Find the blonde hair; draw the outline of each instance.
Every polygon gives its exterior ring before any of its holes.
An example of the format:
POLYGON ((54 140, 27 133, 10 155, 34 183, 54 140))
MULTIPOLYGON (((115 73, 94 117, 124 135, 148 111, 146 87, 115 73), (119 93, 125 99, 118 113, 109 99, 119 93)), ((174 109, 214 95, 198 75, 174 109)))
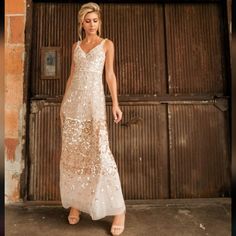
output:
POLYGON ((99 25, 97 34, 98 34, 100 38, 101 34, 101 23, 102 25, 101 16, 101 10, 98 4, 97 4, 93 2, 89 2, 87 3, 82 5, 78 13, 78 32, 79 40, 82 41, 83 37, 84 29, 82 27, 82 23, 84 19, 86 14, 89 13, 94 12, 98 15, 99 21, 99 25))

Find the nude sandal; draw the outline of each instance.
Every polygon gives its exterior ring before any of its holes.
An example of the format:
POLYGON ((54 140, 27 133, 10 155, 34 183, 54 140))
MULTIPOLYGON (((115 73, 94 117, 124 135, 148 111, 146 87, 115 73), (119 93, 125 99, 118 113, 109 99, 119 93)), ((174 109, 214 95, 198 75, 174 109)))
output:
MULTIPOLYGON (((116 236, 121 234, 124 230, 124 225, 115 225, 113 224, 111 228, 111 232, 113 236, 116 236), (115 233, 116 232, 118 233, 115 233)), ((124 215, 126 212, 125 210, 125 212, 124 215)))
POLYGON ((75 215, 70 213, 68 217, 69 224, 72 224, 73 225, 78 223, 80 219, 80 216, 81 212, 79 212, 78 215, 75 215))
POLYGON ((120 235, 124 230, 124 226, 122 225, 112 225, 111 230, 111 232, 113 236, 120 235), (116 231, 117 233, 115 233, 116 231), (118 229, 118 232, 117 231, 118 229))

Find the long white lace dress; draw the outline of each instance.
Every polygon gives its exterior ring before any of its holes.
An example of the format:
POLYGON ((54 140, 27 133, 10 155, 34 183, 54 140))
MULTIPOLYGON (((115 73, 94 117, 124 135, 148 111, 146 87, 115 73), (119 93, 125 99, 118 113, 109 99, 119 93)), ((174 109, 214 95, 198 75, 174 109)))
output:
POLYGON ((60 191, 62 206, 65 208, 73 207, 89 214, 93 220, 97 220, 109 215, 115 215, 123 213, 126 209, 121 187, 120 179, 117 166, 112 153, 109 147, 108 133, 106 119, 106 114, 105 97, 102 77, 105 60, 105 53, 103 45, 106 39, 103 39, 99 44, 87 53, 83 51, 80 45, 80 41, 77 42, 74 52, 73 58, 75 65, 75 69, 71 85, 67 90, 64 96, 60 107, 62 116, 61 126, 62 144, 60 163, 60 191))

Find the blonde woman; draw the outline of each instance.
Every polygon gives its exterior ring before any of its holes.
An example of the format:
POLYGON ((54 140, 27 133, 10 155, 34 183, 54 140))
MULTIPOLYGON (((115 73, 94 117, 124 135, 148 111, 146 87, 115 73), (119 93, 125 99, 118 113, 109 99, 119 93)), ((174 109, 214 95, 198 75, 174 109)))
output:
POLYGON ((79 222, 81 212, 85 212, 89 214, 93 220, 97 220, 109 215, 114 215, 111 231, 112 235, 120 235, 124 230, 126 208, 122 192, 120 180, 116 163, 109 147, 108 133, 107 129, 105 100, 104 89, 102 81, 103 69, 105 65, 105 76, 112 98, 112 111, 116 125, 122 120, 122 113, 118 103, 116 78, 113 70, 114 52, 114 45, 112 41, 106 38, 101 38, 101 11, 99 6, 95 3, 90 2, 82 5, 78 13, 79 27, 79 40, 72 47, 72 62, 70 75, 66 85, 66 88, 60 110, 62 140, 62 144, 60 164, 60 191, 62 204, 64 208, 70 208, 70 212, 68 218, 69 224, 75 224, 79 222))

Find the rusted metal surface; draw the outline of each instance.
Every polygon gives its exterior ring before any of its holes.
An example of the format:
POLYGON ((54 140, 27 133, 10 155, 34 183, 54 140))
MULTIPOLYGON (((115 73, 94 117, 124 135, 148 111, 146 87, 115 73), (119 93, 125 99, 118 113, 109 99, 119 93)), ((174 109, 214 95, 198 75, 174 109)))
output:
MULTIPOLYGON (((139 105, 129 104, 120 106, 124 113, 123 122, 119 125, 114 124, 111 106, 107 106, 107 120, 109 135, 110 147, 119 170, 124 195, 126 199, 148 199, 167 198, 169 194, 168 191, 168 168, 166 126, 166 105, 139 105)), ((43 101, 34 101, 31 106, 30 129, 30 172, 29 193, 28 200, 60 200, 59 189, 59 163, 61 139, 60 127, 58 117, 59 108, 58 104, 50 103, 43 101)))
POLYGON ((230 171, 229 146, 229 136, 227 132, 228 128, 227 117, 227 112, 223 112, 214 105, 188 104, 190 105, 168 105, 169 140, 170 160, 170 186, 171 198, 214 197, 218 197, 229 196, 230 188, 230 171))
MULTIPOLYGON (((166 92, 166 72, 164 39, 163 10, 163 4, 126 4, 100 4, 103 11, 103 31, 107 37, 113 40, 115 47, 115 70, 118 86, 118 92, 120 95, 127 94, 161 94, 166 92)), ((106 94, 109 94, 107 85, 105 89, 106 94)))
POLYGON ((196 4, 165 4, 166 35, 168 73, 168 88, 170 94, 176 93, 187 94, 193 93, 198 94, 210 93, 215 94, 224 94, 225 90, 226 77, 225 76, 225 65, 223 31, 222 8, 221 4, 205 4, 200 3, 196 4))
POLYGON ((148 105, 138 105, 131 103, 126 103, 126 105, 120 105, 123 112, 123 118, 120 125, 113 124, 113 119, 112 110, 110 106, 107 107, 107 118, 110 141, 110 146, 118 167, 125 199, 147 199, 168 198, 169 195, 168 178, 169 173, 168 168, 167 125, 167 118, 166 105, 156 105, 152 104, 148 105))
MULTIPOLYGON (((119 94, 160 94, 166 91, 164 43, 163 20, 163 6, 156 4, 152 5, 144 4, 100 4, 103 12, 103 23, 102 28, 103 36, 112 39, 115 45, 115 70, 118 83, 118 90, 119 94), (133 12, 133 19, 130 18, 130 12, 133 12), (150 18, 153 23, 151 26, 149 22, 150 18), (148 13, 149 19, 145 18, 148 13)), ((31 94, 36 98, 44 98, 56 96, 60 96, 64 93, 65 85, 69 75, 71 62, 71 50, 72 44, 78 40, 77 31, 77 11, 79 8, 79 4, 62 4, 48 3, 46 4, 36 3, 34 7, 34 16, 33 27, 38 31, 33 31, 32 60, 32 81, 31 94), (42 80, 40 74, 41 65, 40 60, 40 55, 41 47, 48 47, 61 47, 62 54, 61 73, 61 79, 57 80, 42 80)), ((105 84, 105 93, 108 94, 108 86, 105 84)))
MULTIPOLYGON (((133 3, 111 4, 100 4, 103 12, 102 36, 113 40, 115 47, 115 61, 114 65, 117 83, 120 106, 123 113, 123 118, 120 124, 116 125, 113 121, 110 93, 104 75, 103 79, 107 105, 107 118, 110 146, 118 167, 125 199, 142 199, 204 197, 222 196, 230 191, 229 178, 229 152, 228 101, 229 97, 225 89, 229 79, 226 75, 225 56, 222 31, 223 23, 220 2, 216 3, 192 3, 170 4, 166 3, 140 4, 133 3)), ((28 200, 59 200, 59 163, 61 139, 59 116, 59 108, 69 74, 71 61, 71 48, 73 43, 78 40, 77 33, 77 11, 81 5, 75 3, 37 3, 34 10, 31 79, 30 144, 28 200), (62 55, 61 80, 41 80, 39 76, 40 68, 40 50, 41 46, 62 46, 62 55)))
POLYGON ((77 41, 77 12, 79 5, 74 3, 75 4, 59 3, 34 3, 33 18, 33 22, 32 51, 32 55, 31 76, 31 91, 32 97, 50 97, 61 96, 64 92, 67 80, 69 76, 71 63, 71 58, 72 44, 77 41), (49 80, 45 80, 41 79, 40 73, 41 69, 41 56, 40 58, 41 47, 60 47, 62 52, 61 59, 62 57, 61 70, 61 79, 49 80))
POLYGON ((59 108, 58 104, 50 103, 42 100, 40 101, 33 101, 31 105, 30 124, 30 160, 28 194, 28 200, 58 200, 60 196, 59 195, 59 164, 61 141, 61 136, 59 120, 59 108))

